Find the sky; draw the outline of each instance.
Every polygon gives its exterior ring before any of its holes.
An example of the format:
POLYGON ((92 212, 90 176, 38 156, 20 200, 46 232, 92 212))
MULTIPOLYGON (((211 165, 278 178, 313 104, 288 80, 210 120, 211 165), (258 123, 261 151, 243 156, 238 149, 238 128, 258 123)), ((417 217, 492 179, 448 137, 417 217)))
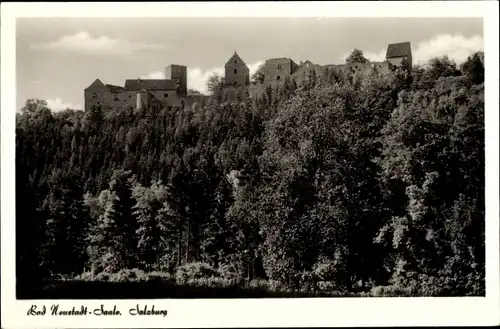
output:
POLYGON ((188 69, 188 88, 206 92, 206 81, 214 72, 223 75, 224 65, 236 50, 252 72, 267 59, 277 57, 290 57, 297 63, 307 60, 319 64, 341 64, 352 49, 357 48, 362 50, 367 58, 374 61, 384 60, 387 44, 407 41, 411 42, 414 64, 423 64, 431 58, 446 55, 458 63, 463 62, 471 53, 484 49, 483 38, 483 20, 479 18, 181 18, 22 18, 17 20, 16 33, 16 68, 17 110, 30 98, 45 99, 53 112, 68 108, 81 109, 84 103, 83 92, 97 77, 106 84, 124 85, 125 79, 146 78, 162 78, 165 67, 171 64, 187 65, 188 69))

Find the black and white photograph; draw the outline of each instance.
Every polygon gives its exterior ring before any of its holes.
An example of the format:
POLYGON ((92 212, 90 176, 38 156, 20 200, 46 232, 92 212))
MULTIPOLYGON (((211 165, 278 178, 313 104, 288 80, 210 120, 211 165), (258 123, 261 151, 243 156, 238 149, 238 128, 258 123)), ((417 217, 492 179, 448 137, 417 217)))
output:
POLYGON ((485 75, 493 73, 498 96, 498 39, 487 41, 485 17, 379 15, 360 17, 353 11, 351 17, 318 12, 308 17, 285 15, 244 17, 225 15, 129 16, 71 16, 15 17, 15 52, 12 109, 4 106, 5 84, 2 80, 2 240, 10 234, 10 248, 2 242, 2 280, 5 272, 4 253, 12 253, 13 299, 24 303, 23 315, 98 315, 146 315, 168 321, 167 308, 159 302, 181 300, 197 302, 252 300, 257 303, 269 300, 370 300, 457 297, 491 298, 486 267, 497 263, 487 263, 487 200, 494 203, 497 233, 491 243, 498 248, 498 97, 494 117, 488 113, 484 91, 491 92, 485 75), (496 149, 487 149, 491 132, 485 123, 495 118, 496 149), (496 157, 495 177, 486 175, 490 157, 496 157), (12 153, 6 153, 5 126, 9 126, 12 153), (131 302, 121 312, 111 300, 131 302), (54 305, 72 299, 74 308, 54 305), (488 49, 496 49, 496 58, 489 57, 488 49), (5 232, 4 221, 14 228, 5 232), (496 71, 487 71, 494 60, 496 71))

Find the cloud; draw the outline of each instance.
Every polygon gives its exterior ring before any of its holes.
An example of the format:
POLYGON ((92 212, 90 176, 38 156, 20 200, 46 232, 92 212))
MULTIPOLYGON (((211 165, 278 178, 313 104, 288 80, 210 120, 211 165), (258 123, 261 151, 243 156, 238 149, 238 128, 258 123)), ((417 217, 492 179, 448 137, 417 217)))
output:
POLYGON ((166 45, 157 44, 153 44, 142 42, 134 42, 123 39, 117 39, 107 36, 101 36, 97 37, 91 36, 87 31, 82 31, 75 34, 62 36, 62 37, 55 41, 40 43, 35 43, 31 45, 31 49, 47 51, 62 51, 82 53, 89 55, 129 55, 138 51, 165 49, 166 45))
MULTIPOLYGON (((453 35, 447 34, 441 34, 412 46, 413 63, 424 65, 432 58, 439 57, 446 55, 458 64, 463 62, 472 54, 477 51, 482 51, 484 48, 484 42, 482 36, 477 36, 467 37, 460 34, 453 35)), ((371 61, 384 61, 386 53, 386 47, 378 52, 364 52, 364 56, 371 61)), ((341 58, 343 62, 349 56, 350 52, 345 54, 341 58)))
POLYGON ((142 79, 165 79, 165 75, 164 72, 158 71, 156 71, 140 77, 142 79))
POLYGON ((82 106, 78 104, 68 103, 64 103, 61 98, 56 98, 54 99, 47 99, 46 101, 48 106, 52 111, 56 112, 63 111, 67 109, 77 110, 81 110, 82 106))
POLYGON ((368 59, 373 62, 380 62, 385 60, 386 54, 386 49, 384 49, 377 53, 373 52, 368 52, 364 53, 364 56, 368 59))
POLYGON ((204 71, 200 68, 188 68, 187 76, 188 82, 188 88, 200 91, 202 93, 208 93, 207 86, 207 82, 210 76, 216 74, 220 76, 224 76, 225 72, 223 67, 216 67, 204 71))
POLYGON ((453 60, 458 64, 463 62, 472 54, 477 51, 482 51, 484 48, 484 42, 481 36, 466 37, 459 34, 455 35, 443 34, 418 44, 415 50, 413 50, 414 63, 419 63, 424 64, 433 58, 448 55, 449 58, 453 60))
MULTIPOLYGON (((201 92, 202 93, 208 93, 207 86, 207 82, 210 76, 216 74, 220 76, 224 76, 224 67, 216 67, 205 70, 198 67, 192 68, 188 67, 187 72, 187 83, 188 89, 193 89, 201 92)), ((156 71, 140 77, 146 79, 164 79, 165 75, 164 72, 156 71)), ((250 77, 263 63, 263 61, 259 61, 251 64, 246 64, 249 68, 250 72, 250 77)))
POLYGON ((248 65, 250 72, 250 76, 252 76, 260 67, 260 66, 264 64, 264 61, 258 61, 258 62, 248 65))

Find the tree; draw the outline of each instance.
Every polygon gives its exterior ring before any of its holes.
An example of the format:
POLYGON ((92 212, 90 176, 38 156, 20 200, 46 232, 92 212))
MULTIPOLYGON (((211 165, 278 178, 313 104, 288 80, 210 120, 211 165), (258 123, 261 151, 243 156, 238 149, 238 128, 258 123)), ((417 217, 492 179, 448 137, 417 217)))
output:
POLYGON ((79 173, 68 173, 56 168, 52 173, 50 180, 48 184, 49 193, 42 204, 41 209, 45 214, 47 218, 44 251, 45 262, 52 273, 71 274, 75 275, 82 272, 87 261, 86 246, 87 248, 86 236, 88 221, 88 215, 83 203, 83 192, 79 173))
POLYGON ((226 218, 227 212, 231 204, 232 198, 228 184, 227 179, 223 178, 219 184, 215 192, 211 207, 210 216, 207 222, 203 224, 203 240, 201 244, 202 258, 216 268, 227 261, 229 255, 234 247, 234 243, 232 240, 234 239, 228 219, 226 218))
POLYGON ((484 174, 477 171, 479 167, 483 168, 484 137, 483 133, 484 91, 479 88, 471 89, 467 96, 458 91, 456 84, 435 89, 432 94, 420 91, 406 93, 405 100, 401 100, 384 130, 384 144, 382 165, 390 202, 392 217, 382 226, 376 241, 387 248, 386 264, 391 267, 392 277, 390 282, 401 289, 413 287, 423 294, 459 294, 465 290, 479 295, 484 287, 483 274, 483 251, 482 240, 484 218, 483 214, 484 174), (478 240, 469 239, 473 234, 478 240))
POLYGON ((363 51, 358 49, 354 49, 351 53, 346 59, 346 63, 348 64, 361 63, 369 63, 369 60, 363 56, 363 51))
POLYGON ((93 197, 90 193, 86 193, 84 197, 84 202, 89 212, 91 222, 88 234, 88 239, 89 245, 87 249, 87 253, 89 258, 89 262, 88 266, 91 272, 95 274, 103 272, 114 272, 121 269, 118 257, 115 252, 113 238, 114 240, 113 222, 110 216, 112 211, 114 195, 108 190, 103 190, 97 197, 93 197))
POLYGON ((433 81, 435 81, 441 77, 450 77, 459 75, 459 71, 457 70, 456 63, 448 58, 449 57, 445 55, 445 56, 433 58, 429 62, 428 68, 426 69, 424 74, 433 81))
POLYGON ((223 77, 217 74, 214 74, 210 76, 207 81, 207 88, 210 94, 214 95, 218 91, 222 88, 223 82, 223 77))
POLYGON ((96 218, 94 226, 91 230, 90 242, 91 240, 90 257, 93 262, 92 267, 97 268, 101 270, 114 271, 121 269, 131 269, 137 267, 138 263, 137 250, 137 238, 136 233, 138 226, 136 215, 133 210, 135 203, 132 193, 132 188, 135 184, 135 178, 130 171, 114 170, 109 186, 109 190, 105 190, 100 193, 98 203, 93 202, 90 198, 86 203, 98 208, 90 209, 91 213, 97 213, 98 218, 96 218))
POLYGON ((88 129, 94 131, 98 131, 100 128, 102 124, 104 115, 102 107, 100 105, 98 106, 93 106, 89 109, 85 113, 83 121, 84 125, 88 127, 88 129))
POLYGON ((402 65, 395 68, 393 78, 394 86, 399 89, 409 89, 411 85, 413 80, 410 69, 408 65, 408 63, 405 58, 401 64, 402 65))
POLYGON ((270 278, 295 285, 304 271, 311 272, 319 262, 335 264, 338 271, 330 280, 348 288, 357 279, 367 280, 379 271, 382 253, 371 242, 378 229, 378 222, 383 216, 380 197, 382 188, 378 182, 378 166, 371 160, 377 156, 378 146, 376 142, 378 130, 373 125, 384 126, 376 119, 379 112, 374 103, 364 108, 361 101, 366 97, 373 101, 373 96, 364 96, 349 85, 334 85, 326 87, 318 86, 300 90, 295 97, 279 105, 277 114, 266 125, 265 155, 261 158, 263 167, 269 171, 270 180, 264 182, 258 191, 260 199, 248 201, 262 205, 255 216, 259 222, 264 241, 262 247, 265 269, 270 278))
POLYGON ((412 70, 412 72, 421 73, 423 73, 425 71, 423 67, 422 66, 418 64, 414 64, 412 70))
POLYGON ((16 212, 16 278, 20 284, 26 284, 29 282, 37 282, 45 277, 48 271, 45 266, 42 266, 41 247, 45 239, 45 219, 37 208, 37 194, 38 186, 34 180, 29 167, 28 153, 22 151, 26 144, 23 131, 18 130, 16 134, 16 172, 15 200, 16 212))
POLYGON ((251 82, 254 84, 261 84, 264 82, 265 76, 264 70, 265 64, 261 64, 256 71, 252 74, 251 78, 251 82))
POLYGON ((43 109, 48 109, 48 105, 46 101, 45 100, 37 99, 30 99, 26 100, 25 105, 21 108, 20 112, 23 114, 32 114, 43 109))
POLYGON ((137 256, 136 258, 137 248, 136 231, 138 226, 137 219, 133 212, 133 207, 135 203, 132 192, 132 187, 134 184, 135 179, 130 171, 119 170, 114 172, 109 185, 110 190, 115 196, 113 203, 111 215, 113 223, 113 228, 115 236, 114 240, 115 242, 114 248, 124 268, 134 268, 137 264, 137 256))
POLYGON ((201 95, 201 92, 197 90, 191 89, 188 90, 188 95, 201 95))
POLYGON ((479 84, 484 82, 484 64, 481 56, 482 53, 477 52, 470 56, 469 56, 466 62, 462 64, 461 70, 463 75, 470 81, 474 84, 479 84))
POLYGON ((170 270, 175 262, 169 260, 174 257, 165 258, 169 251, 175 256, 175 249, 171 247, 175 246, 175 239, 171 239, 175 234, 175 230, 176 220, 171 217, 170 210, 171 208, 169 190, 166 186, 162 185, 160 180, 154 183, 149 187, 144 187, 140 185, 136 185, 133 190, 134 198, 138 201, 134 207, 134 215, 137 217, 138 223, 137 235, 139 255, 139 267, 146 270, 153 270, 159 268, 170 270))
POLYGON ((221 88, 221 78, 215 78, 215 95, 207 105, 194 111, 174 107, 100 111, 52 113, 42 102, 29 102, 27 109, 17 115, 16 140, 16 238, 18 278, 29 285, 32 279, 43 279, 50 271, 69 274, 81 271, 86 241, 81 234, 87 235, 87 264, 94 274, 136 267, 148 271, 172 271, 186 263, 204 261, 218 268, 218 273, 231 273, 247 279, 266 278, 296 289, 352 292, 382 285, 394 294, 426 295, 484 295, 484 83, 477 77, 481 54, 461 66, 464 77, 436 82, 439 77, 457 74, 456 67, 440 59, 429 71, 426 83, 412 82, 409 72, 400 67, 391 74, 350 75, 333 67, 297 86, 297 80, 286 78, 280 85, 251 89, 251 101, 244 88, 221 88), (67 263, 62 261, 67 250, 78 258, 67 263))
POLYGON ((407 71, 405 72, 411 73, 412 68, 410 66, 407 58, 405 56, 401 62, 400 68, 404 71, 407 71))

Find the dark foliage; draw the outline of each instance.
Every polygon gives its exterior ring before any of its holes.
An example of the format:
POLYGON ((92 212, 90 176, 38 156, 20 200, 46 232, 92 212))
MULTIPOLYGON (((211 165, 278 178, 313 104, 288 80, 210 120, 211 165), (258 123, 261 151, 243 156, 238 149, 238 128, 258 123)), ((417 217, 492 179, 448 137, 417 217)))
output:
POLYGON ((288 79, 278 86, 267 86, 250 97, 248 91, 223 89, 218 80, 212 81, 213 97, 206 105, 193 109, 166 108, 72 111, 52 113, 43 101, 29 100, 16 121, 16 208, 17 276, 24 290, 39 295, 43 280, 90 277, 93 283, 73 283, 79 287, 112 294, 129 289, 119 285, 130 268, 147 274, 148 283, 132 282, 157 297, 171 284, 149 274, 158 272, 175 278, 178 289, 168 294, 208 296, 211 292, 197 294, 191 291, 226 291, 228 296, 276 296, 269 291, 307 295, 338 294, 410 295, 427 296, 456 295, 484 295, 484 68, 478 55, 473 55, 459 70, 447 58, 437 59, 416 79, 403 68, 386 77, 374 72, 368 76, 314 73, 300 83, 288 79), (103 285, 107 278, 116 278, 115 287, 103 285))

